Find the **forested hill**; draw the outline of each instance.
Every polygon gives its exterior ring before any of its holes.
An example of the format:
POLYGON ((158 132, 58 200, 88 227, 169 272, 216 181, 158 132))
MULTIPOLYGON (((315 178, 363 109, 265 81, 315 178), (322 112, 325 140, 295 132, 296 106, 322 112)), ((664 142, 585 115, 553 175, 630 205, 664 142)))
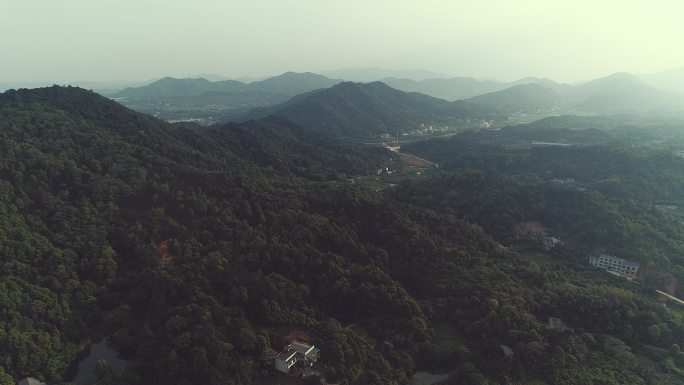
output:
POLYGON ((78 150, 85 153, 93 150, 79 147, 93 143, 98 145, 97 151, 114 154, 122 152, 148 153, 192 166, 222 169, 244 168, 257 161, 260 166, 318 179, 332 177, 337 173, 364 174, 385 165, 391 156, 385 151, 369 148, 355 148, 332 140, 283 120, 269 119, 241 125, 235 124, 218 125, 211 128, 196 127, 189 129, 168 124, 143 114, 137 113, 92 92, 70 87, 52 87, 38 90, 8 91, 0 96, 0 105, 6 114, 13 113, 22 114, 35 119, 33 111, 23 112, 28 106, 74 124, 61 125, 58 120, 45 123, 48 127, 38 127, 28 124, 25 131, 19 134, 33 140, 48 138, 54 146, 62 140, 64 148, 74 147, 70 152, 78 150), (112 143, 122 148, 106 148, 113 147, 106 142, 109 136, 127 143, 112 143))
POLYGON ((577 258, 581 259, 596 252, 613 253, 648 266, 640 277, 642 282, 655 283, 655 288, 672 292, 684 297, 684 245, 683 228, 678 209, 684 199, 684 159, 678 154, 682 144, 682 121, 663 119, 644 119, 631 117, 583 117, 564 116, 544 119, 530 124, 506 127, 496 130, 485 130, 405 145, 402 150, 438 162, 440 170, 457 173, 458 178, 431 179, 414 194, 421 199, 413 201, 436 209, 455 210, 459 215, 484 225, 486 230, 505 244, 516 237, 516 225, 532 217, 552 227, 554 232, 567 241, 566 247, 572 247, 577 258), (465 178, 473 169, 484 174, 486 178, 465 178))
POLYGON ((491 119, 499 116, 490 109, 461 101, 451 102, 417 93, 408 93, 394 89, 381 82, 363 83, 344 82, 328 88, 297 96, 283 104, 254 109, 245 118, 256 118, 274 115, 318 131, 329 136, 362 138, 387 133, 405 132, 416 129, 422 124, 434 124, 451 125, 463 124, 466 120, 491 119))
MULTIPOLYGON (((268 272, 292 266, 281 258, 293 258, 305 249, 275 246, 309 238, 301 225, 318 219, 306 210, 310 200, 300 182, 290 181, 296 174, 311 179, 339 179, 339 173, 363 173, 387 161, 389 155, 350 149, 275 121, 256 122, 249 126, 225 126, 208 129, 181 129, 127 109, 94 93, 74 88, 51 87, 47 89, 10 91, 0 96, 0 145, 3 168, 0 172, 2 276, 3 314, 14 314, 0 321, 0 365, 17 379, 30 374, 60 384, 79 342, 92 337, 87 330, 102 328, 102 317, 117 316, 116 308, 125 303, 132 307, 139 322, 130 332, 130 346, 121 341, 122 349, 155 349, 166 354, 171 339, 145 341, 143 325, 155 330, 180 313, 215 309, 222 322, 238 322, 245 331, 245 338, 256 338, 240 308, 214 304, 213 295, 225 296, 224 288, 201 288, 190 279, 181 302, 173 298, 171 283, 198 268, 214 271, 225 268, 235 272, 247 269, 247 260, 266 253, 274 256, 250 262, 252 268, 239 275, 250 282, 259 269, 271 266, 253 290, 302 290, 295 283, 268 272), (176 273, 159 264, 158 248, 167 240, 179 266, 187 262, 187 273, 176 273), (198 308, 183 308, 210 299, 198 308), (194 258, 208 258, 212 260, 189 262, 194 258), (148 344, 164 343, 154 348, 148 344)), ((219 377, 238 378, 240 362, 251 358, 247 351, 230 353, 235 331, 224 324, 215 324, 227 336, 215 339, 210 358, 215 365, 218 357, 229 359, 218 369, 205 365, 203 375, 188 368, 186 374, 166 374, 168 362, 140 372, 143 379, 157 383, 195 382, 197 378, 220 369, 219 377)), ((275 301, 285 314, 295 311, 294 319, 268 312, 253 316, 254 322, 265 317, 282 318, 281 322, 306 325, 303 316, 317 313, 316 307, 288 308, 284 302, 275 301)), ((188 341, 186 353, 179 350, 178 372, 192 361, 187 355, 201 343, 188 341)), ((193 320, 197 333, 212 330, 193 320)), ((220 274, 212 285, 232 279, 220 274)), ((256 305, 267 298, 255 294, 256 305)), ((255 351, 255 341, 250 340, 248 351, 255 351)), ((333 227, 319 230, 334 234, 333 227)), ((269 354, 268 345, 258 352, 269 354)), ((127 326, 122 323, 114 323, 116 329, 127 326)), ((121 328, 119 338, 128 335, 121 328)), ((281 341, 274 338, 275 350, 281 341)), ((175 330, 180 335, 191 330, 175 330)), ((349 194, 342 191, 329 196, 349 194)))
POLYGON ((413 367, 412 357, 430 338, 429 320, 402 284, 419 286, 424 279, 407 273, 415 269, 414 258, 425 258, 429 253, 447 258, 450 253, 492 249, 492 242, 475 227, 389 204, 365 190, 346 184, 309 182, 323 175, 315 171, 358 172, 384 157, 357 151, 362 162, 354 159, 354 152, 338 144, 327 149, 325 139, 275 121, 201 129, 179 128, 128 110, 93 93, 73 88, 10 91, 0 96, 0 144, 3 168, 0 172, 2 274, 3 318, 0 324, 1 383, 30 375, 61 383, 81 341, 107 336, 132 364, 126 372, 99 373, 110 383, 276 383, 272 357, 291 330, 303 329, 322 350, 326 379, 356 383, 403 383, 413 367), (344 331, 340 323, 357 324, 377 340, 395 347, 383 351, 344 331), (445 230, 469 240, 465 245, 431 235, 426 223, 441 223, 445 230), (417 254, 405 247, 425 239, 435 240, 417 254))
POLYGON ((539 265, 504 249, 486 231, 487 224, 475 225, 440 207, 439 199, 454 199, 453 184, 439 183, 443 190, 430 199, 415 198, 426 191, 403 184, 395 195, 339 179, 338 173, 356 173, 366 162, 370 168, 385 155, 362 149, 350 153, 346 147, 277 120, 207 128, 178 127, 132 112, 93 93, 74 88, 11 91, 0 96, 0 315, 0 385, 31 375, 54 385, 69 381, 67 370, 81 342, 106 337, 129 363, 125 370, 100 366, 95 384, 266 384, 316 382, 308 378, 288 377, 273 370, 273 357, 294 335, 321 348, 321 357, 315 368, 328 384, 406 384, 417 368, 454 371, 448 381, 459 384, 664 384, 675 383, 683 357, 678 344, 684 343, 684 322, 648 295, 620 287, 622 281, 592 269, 576 272, 561 264, 539 265), (635 353, 644 344, 651 345, 666 367, 635 353), (562 317, 574 331, 547 328, 548 317, 562 317), (448 339, 439 339, 436 325, 449 325, 448 339), (507 346, 514 354, 504 355, 501 345, 507 346))

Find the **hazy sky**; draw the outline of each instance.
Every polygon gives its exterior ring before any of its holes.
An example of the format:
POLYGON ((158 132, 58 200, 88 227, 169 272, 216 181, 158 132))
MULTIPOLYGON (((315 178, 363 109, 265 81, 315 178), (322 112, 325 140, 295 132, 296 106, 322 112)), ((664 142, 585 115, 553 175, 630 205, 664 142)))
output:
POLYGON ((79 80, 133 80, 207 73, 236 77, 248 75, 256 76, 283 72, 329 70, 344 67, 381 67, 399 69, 427 69, 458 76, 488 77, 509 80, 530 75, 549 77, 561 81, 588 79, 620 71, 648 73, 684 66, 684 24, 682 20, 684 5, 680 0, 543 0, 247 0, 0 0, 0 81, 35 80, 61 82, 79 80))

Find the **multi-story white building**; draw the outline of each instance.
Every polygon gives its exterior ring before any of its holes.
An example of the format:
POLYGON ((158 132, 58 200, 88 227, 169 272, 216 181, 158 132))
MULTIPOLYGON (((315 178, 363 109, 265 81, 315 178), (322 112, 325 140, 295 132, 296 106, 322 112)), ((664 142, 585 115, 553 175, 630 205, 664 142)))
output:
POLYGON ((307 366, 311 367, 318 359, 320 355, 320 350, 312 345, 299 341, 294 341, 285 347, 282 352, 277 355, 274 360, 276 369, 281 372, 288 373, 291 367, 296 365, 303 366, 307 366))
POLYGON ((589 263, 595 266, 624 277, 630 278, 634 278, 637 276, 640 266, 638 262, 631 261, 620 258, 619 257, 602 254, 598 256, 589 256, 589 263))

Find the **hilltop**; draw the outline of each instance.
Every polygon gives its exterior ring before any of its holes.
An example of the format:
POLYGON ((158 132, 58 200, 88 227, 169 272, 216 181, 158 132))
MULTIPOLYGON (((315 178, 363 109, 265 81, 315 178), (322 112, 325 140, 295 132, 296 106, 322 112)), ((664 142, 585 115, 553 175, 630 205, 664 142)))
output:
POLYGON ((331 136, 354 137, 368 137, 387 133, 406 132, 416 129, 422 124, 434 124, 449 125, 462 124, 467 120, 487 119, 492 116, 489 110, 466 102, 451 102, 417 93, 408 93, 394 89, 381 82, 365 83, 344 82, 333 87, 298 96, 282 104, 251 111, 245 118, 255 118, 272 115, 280 117, 331 136))
POLYGON ((564 96, 559 92, 547 87, 535 83, 516 85, 506 89, 470 98, 468 101, 472 103, 507 112, 552 112, 558 110, 564 101, 564 96))

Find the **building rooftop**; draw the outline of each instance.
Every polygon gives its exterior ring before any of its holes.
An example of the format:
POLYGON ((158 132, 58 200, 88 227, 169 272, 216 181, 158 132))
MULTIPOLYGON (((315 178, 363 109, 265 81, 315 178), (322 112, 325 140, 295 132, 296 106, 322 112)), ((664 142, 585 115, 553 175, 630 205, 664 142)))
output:
POLYGON ((35 378, 31 377, 28 377, 23 379, 18 382, 18 385, 45 385, 44 383, 35 378))
POLYGON ((541 230, 545 229, 544 225, 541 223, 537 221, 526 221, 528 222, 523 222, 520 224, 520 228, 524 231, 539 230, 541 230))
POLYGON ((640 267, 640 263, 638 262, 628 260, 615 256, 608 255, 604 254, 602 254, 598 256, 593 257, 596 258, 601 258, 601 257, 610 259, 611 260, 618 262, 624 265, 625 266, 640 267))
POLYGON ((288 361, 292 359, 298 352, 286 346, 285 350, 281 351, 276 357, 285 361, 288 361))
POLYGON ((303 342, 297 341, 295 341, 290 344, 291 349, 292 349, 302 354, 306 354, 313 349, 313 346, 309 344, 303 342))

